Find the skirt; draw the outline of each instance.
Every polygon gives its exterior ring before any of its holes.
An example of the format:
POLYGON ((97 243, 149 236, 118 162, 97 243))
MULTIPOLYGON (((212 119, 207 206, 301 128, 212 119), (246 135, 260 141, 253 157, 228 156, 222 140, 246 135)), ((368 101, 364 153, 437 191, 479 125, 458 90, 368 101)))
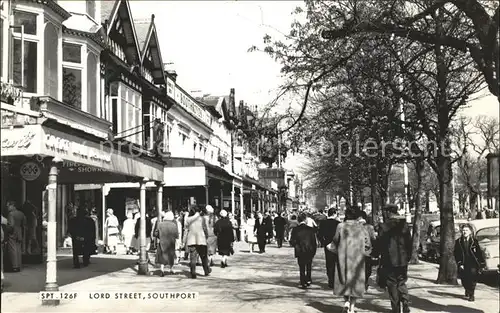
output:
POLYGON ((207 251, 208 255, 213 255, 216 253, 217 249, 217 237, 215 236, 211 237, 208 237, 207 242, 207 251))
POLYGON ((176 246, 167 247, 164 252, 160 244, 158 244, 157 246, 156 261, 155 259, 156 264, 160 265, 164 265, 173 266, 176 258, 175 247, 176 246))
POLYGON ((107 240, 107 246, 110 247, 116 247, 118 245, 119 241, 119 236, 118 234, 114 234, 112 235, 108 235, 107 240))

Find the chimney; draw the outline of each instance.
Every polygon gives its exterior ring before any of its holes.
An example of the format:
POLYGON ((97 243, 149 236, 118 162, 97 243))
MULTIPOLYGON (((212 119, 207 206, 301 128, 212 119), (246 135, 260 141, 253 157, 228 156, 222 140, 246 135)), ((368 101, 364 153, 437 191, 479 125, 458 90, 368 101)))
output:
POLYGON ((174 82, 176 81, 177 76, 178 76, 176 72, 173 68, 174 63, 170 62, 171 63, 164 63, 163 66, 164 71, 165 75, 171 77, 174 82))

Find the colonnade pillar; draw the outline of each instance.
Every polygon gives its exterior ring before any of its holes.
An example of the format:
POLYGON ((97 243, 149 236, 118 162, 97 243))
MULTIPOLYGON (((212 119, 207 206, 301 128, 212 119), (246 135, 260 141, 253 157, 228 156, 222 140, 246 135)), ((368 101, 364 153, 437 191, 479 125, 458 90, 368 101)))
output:
POLYGON ((140 232, 139 236, 140 242, 140 252, 138 274, 141 275, 148 275, 148 260, 146 248, 146 180, 140 181, 140 232))

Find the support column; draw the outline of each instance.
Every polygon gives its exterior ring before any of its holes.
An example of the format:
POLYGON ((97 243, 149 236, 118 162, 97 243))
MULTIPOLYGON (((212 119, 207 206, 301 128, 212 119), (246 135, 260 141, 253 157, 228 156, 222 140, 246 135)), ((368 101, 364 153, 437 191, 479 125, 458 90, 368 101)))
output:
POLYGON ((262 194, 259 190, 258 195, 258 208, 257 208, 259 212, 261 211, 262 207, 262 194))
POLYGON ((163 182, 158 182, 157 185, 157 223, 161 222, 162 218, 161 219, 163 208, 163 182))
POLYGON ((146 248, 146 181, 144 180, 140 182, 140 231, 139 235, 140 243, 140 252, 138 274, 141 275, 148 275, 148 260, 146 248))
MULTIPOLYGON (((47 235, 47 255, 46 278, 45 291, 52 292, 59 290, 57 280, 57 226, 56 228, 57 223, 56 219, 57 209, 56 205, 57 197, 57 185, 58 169, 62 162, 62 159, 54 158, 51 160, 48 178, 48 184, 46 188, 48 195, 48 212, 47 235)), ((60 299, 48 299, 46 300, 42 300, 42 305, 56 306, 60 304, 60 299)))
POLYGON ((219 203, 220 210, 224 209, 224 185, 221 181, 220 197, 220 205, 219 203))
POLYGON ((102 212, 101 219, 101 227, 102 235, 101 239, 104 243, 105 232, 105 228, 106 210, 106 197, 109 191, 109 187, 107 187, 104 183, 101 187, 101 202, 102 206, 101 211, 102 212))
POLYGON ((243 184, 241 184, 240 191, 240 230, 239 228, 240 234, 240 240, 243 240, 245 234, 244 233, 244 226, 243 228, 244 223, 244 219, 243 200, 243 184))
POLYGON ((235 211, 235 195, 234 182, 232 183, 231 200, 231 211, 234 217, 235 211))
POLYGON ((209 187, 207 184, 205 187, 204 185, 205 191, 205 206, 209 205, 209 187))
POLYGON ((251 190, 249 195, 250 197, 250 210, 252 213, 253 209, 253 191, 251 190))

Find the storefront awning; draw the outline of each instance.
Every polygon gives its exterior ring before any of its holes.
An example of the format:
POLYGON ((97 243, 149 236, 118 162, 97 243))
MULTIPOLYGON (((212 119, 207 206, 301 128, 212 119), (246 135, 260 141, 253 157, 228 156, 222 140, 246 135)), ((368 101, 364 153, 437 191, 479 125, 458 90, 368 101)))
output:
MULTIPOLYGON (((112 142, 97 142, 84 139, 68 132, 41 125, 29 125, 22 127, 1 130, 2 140, 1 157, 25 156, 56 157, 63 160, 62 171, 69 169, 68 180, 74 179, 73 183, 84 183, 85 179, 78 180, 79 173, 94 176, 119 175, 118 179, 129 177, 159 181, 163 181, 163 163, 150 160, 143 156, 130 154, 125 151, 112 148, 112 142)), ((116 179, 109 179, 104 176, 103 181, 113 181, 116 179)))
POLYGON ((165 163, 164 178, 165 187, 178 187, 201 186, 208 186, 208 179, 215 179, 223 181, 227 183, 232 183, 233 177, 232 175, 222 168, 200 159, 184 158, 164 158, 165 163))

